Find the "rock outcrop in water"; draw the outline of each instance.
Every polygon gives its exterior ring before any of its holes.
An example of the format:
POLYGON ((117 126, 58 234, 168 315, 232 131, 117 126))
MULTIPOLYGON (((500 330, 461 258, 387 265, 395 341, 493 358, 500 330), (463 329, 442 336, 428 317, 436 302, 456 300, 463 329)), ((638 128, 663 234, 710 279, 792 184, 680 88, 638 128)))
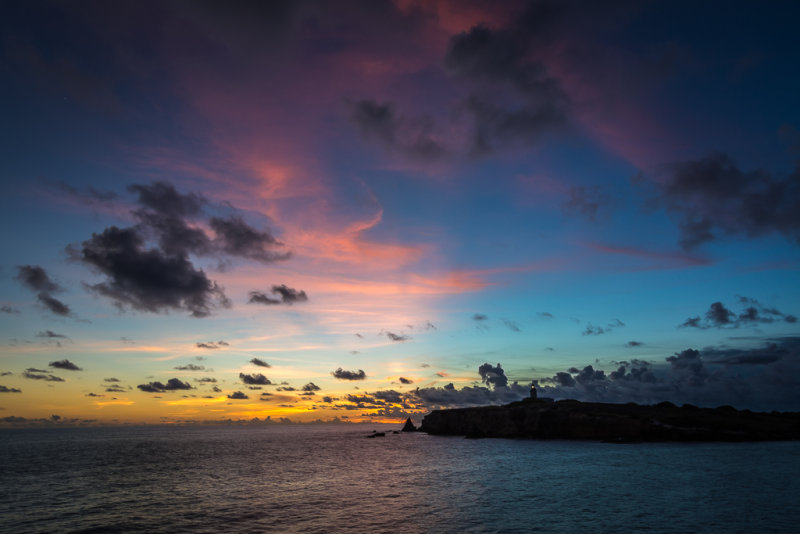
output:
POLYGON ((634 404, 586 403, 573 400, 560 401, 527 399, 506 405, 442 410, 436 410, 424 417, 420 430, 430 434, 484 437, 588 440, 622 442, 673 441, 739 441, 800 440, 800 413, 758 413, 726 406, 712 409, 686 405, 678 407, 668 401, 650 407, 634 404))
POLYGON ((408 417, 402 429, 401 428, 401 432, 415 432, 417 429, 414 425, 410 417, 408 417))

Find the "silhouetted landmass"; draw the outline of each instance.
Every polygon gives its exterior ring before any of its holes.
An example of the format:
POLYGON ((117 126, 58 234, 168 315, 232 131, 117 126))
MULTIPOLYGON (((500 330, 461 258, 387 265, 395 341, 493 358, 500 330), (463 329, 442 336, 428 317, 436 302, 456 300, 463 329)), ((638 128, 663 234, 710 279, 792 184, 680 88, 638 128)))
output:
POLYGON ((503 406, 493 406, 437 410, 424 417, 420 430, 430 434, 481 437, 587 440, 621 442, 700 441, 756 441, 800 439, 800 412, 784 412, 758 413, 726 406, 715 408, 701 408, 691 405, 677 406, 667 401, 650 407, 635 404, 587 403, 571 400, 558 401, 526 399, 503 406))

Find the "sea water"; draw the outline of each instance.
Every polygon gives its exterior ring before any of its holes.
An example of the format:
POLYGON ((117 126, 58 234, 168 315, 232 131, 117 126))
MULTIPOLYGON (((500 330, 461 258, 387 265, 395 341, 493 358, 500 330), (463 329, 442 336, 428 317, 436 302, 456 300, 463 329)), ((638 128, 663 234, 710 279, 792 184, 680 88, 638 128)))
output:
POLYGON ((438 532, 797 532, 800 527, 800 442, 676 444, 612 444, 586 442, 483 439, 390 433, 393 427, 341 425, 173 426, 0 430, 0 531, 12 533, 39 532, 305 532, 438 532), (389 430, 385 437, 366 439, 372 430, 389 430))

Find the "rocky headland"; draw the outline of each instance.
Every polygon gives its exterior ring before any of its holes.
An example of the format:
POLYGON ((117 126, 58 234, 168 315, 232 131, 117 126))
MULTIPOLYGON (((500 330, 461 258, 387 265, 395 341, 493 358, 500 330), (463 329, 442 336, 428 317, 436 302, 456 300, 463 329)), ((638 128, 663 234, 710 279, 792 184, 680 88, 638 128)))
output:
POLYGON ((715 408, 701 408, 690 405, 677 406, 668 402, 646 406, 634 404, 591 403, 568 400, 527 399, 502 406, 491 406, 455 409, 436 410, 424 417, 420 430, 430 434, 443 435, 461 435, 475 438, 486 437, 585 440, 621 442, 701 441, 756 441, 800 439, 800 412, 753 412, 726 406, 715 408))

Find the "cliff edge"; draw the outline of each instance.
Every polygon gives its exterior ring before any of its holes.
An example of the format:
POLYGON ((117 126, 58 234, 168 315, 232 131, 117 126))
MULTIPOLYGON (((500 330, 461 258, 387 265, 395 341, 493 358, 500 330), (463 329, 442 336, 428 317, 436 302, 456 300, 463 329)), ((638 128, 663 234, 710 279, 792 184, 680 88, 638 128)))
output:
POLYGON ((469 437, 485 437, 592 440, 619 442, 695 441, 755 441, 800 439, 800 412, 762 413, 725 406, 711 409, 687 405, 680 407, 668 402, 647 406, 634 404, 588 403, 571 400, 560 401, 527 399, 506 405, 455 409, 436 410, 424 417, 420 430, 434 435, 461 435, 469 437))

